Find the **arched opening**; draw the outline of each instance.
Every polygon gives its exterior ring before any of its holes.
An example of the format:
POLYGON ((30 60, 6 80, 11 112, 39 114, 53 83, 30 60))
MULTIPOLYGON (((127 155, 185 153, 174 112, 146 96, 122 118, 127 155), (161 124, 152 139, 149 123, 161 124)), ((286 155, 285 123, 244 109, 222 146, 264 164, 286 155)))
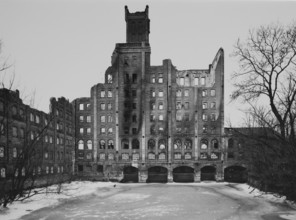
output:
POLYGON ((228 141, 228 148, 231 148, 232 149, 234 145, 234 143, 233 139, 230 138, 228 141))
POLYGON ((84 148, 84 141, 83 140, 79 140, 78 144, 78 148, 79 150, 83 150, 84 148))
POLYGON ((147 183, 153 182, 162 183, 166 183, 168 179, 168 172, 167 168, 159 166, 155 166, 148 169, 148 174, 147 183))
POLYGON ((97 165, 97 171, 99 174, 103 174, 104 170, 104 166, 102 165, 97 165))
POLYGON ((204 150, 208 149, 208 141, 206 139, 202 139, 201 142, 201 149, 204 150))
POLYGON ((108 140, 108 149, 114 149, 114 145, 113 140, 108 140))
POLYGON ((160 139, 158 142, 158 147, 159 151, 165 151, 166 149, 166 141, 164 139, 160 139))
POLYGON ((247 182, 247 169, 245 167, 239 166, 231 166, 224 169, 224 180, 228 182, 243 183, 247 182))
POLYGON ((138 182, 138 168, 132 166, 128 166, 123 169, 124 178, 120 181, 123 183, 132 182, 138 182))
POLYGON ((149 139, 148 144, 148 150, 150 151, 154 151, 155 149, 155 140, 151 139, 149 139))
POLYGON ((201 181, 210 180, 216 181, 215 180, 217 179, 215 178, 216 172, 216 168, 212 166, 204 166, 206 167, 201 168, 201 181))
POLYGON ((186 139, 184 143, 184 149, 187 150, 192 150, 192 141, 190 139, 186 139))
POLYGON ((121 148, 124 149, 129 149, 129 141, 127 139, 123 139, 121 144, 121 148))
POLYGON ((176 182, 194 182, 194 169, 190 167, 186 166, 181 166, 174 169, 173 170, 173 181, 176 182))
POLYGON ((174 150, 181 150, 182 144, 182 143, 180 139, 176 139, 174 142, 174 150))
POLYGON ((215 139, 214 138, 211 142, 212 146, 212 149, 218 149, 219 148, 219 144, 217 140, 215 139))
POLYGON ((139 145, 140 145, 138 140, 137 139, 133 139, 132 142, 132 149, 139 149, 139 145))
POLYGON ((100 140, 99 145, 100 150, 101 149, 105 149, 106 145, 106 144, 105 140, 100 140))

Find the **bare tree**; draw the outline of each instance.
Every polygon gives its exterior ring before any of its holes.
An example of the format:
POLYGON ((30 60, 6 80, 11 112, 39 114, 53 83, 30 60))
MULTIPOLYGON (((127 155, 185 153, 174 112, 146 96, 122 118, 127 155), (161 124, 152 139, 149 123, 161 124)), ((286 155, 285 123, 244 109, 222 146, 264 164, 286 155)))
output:
MULTIPOLYGON (((61 184, 70 178, 69 176, 65 175, 60 172, 55 175, 46 175, 42 174, 41 169, 43 165, 43 152, 40 151, 44 137, 55 119, 55 114, 52 112, 45 116, 47 122, 38 126, 34 126, 34 132, 33 139, 31 135, 32 128, 26 125, 22 136, 19 141, 20 147, 19 151, 15 154, 13 151, 10 131, 12 127, 21 123, 27 123, 26 115, 29 116, 24 111, 22 116, 17 114, 13 115, 12 111, 12 107, 19 104, 19 91, 13 92, 12 88, 14 85, 14 75, 13 73, 7 83, 1 82, 0 95, 1 99, 0 120, 0 154, 2 154, 0 162, 1 173, 0 180, 0 206, 6 207, 10 203, 17 201, 22 201, 37 194, 46 193, 61 193, 61 184), (50 191, 48 190, 48 186, 53 184, 57 184, 56 188, 50 191), (6 147, 2 147, 2 143, 6 143, 6 147), (11 154, 16 156, 12 160, 11 158, 11 154)), ((5 59, 0 65, 0 74, 10 70, 9 69, 10 65, 8 65, 5 59)), ((22 109, 26 109, 28 106, 23 105, 22 109)), ((0 76, 3 80, 2 75, 0 76)))
POLYGON ((264 190, 269 190, 281 193, 292 199, 296 199, 296 188, 294 185, 296 181, 296 143, 295 139, 296 105, 296 24, 285 26, 278 24, 273 24, 266 26, 262 26, 255 30, 250 31, 248 37, 245 42, 237 41, 233 55, 238 58, 240 65, 240 70, 233 74, 235 89, 232 95, 232 100, 240 99, 249 105, 248 113, 247 126, 250 131, 246 133, 240 133, 241 136, 248 140, 246 151, 247 157, 250 165, 251 181, 256 182, 256 186, 264 190))
POLYGON ((282 137, 285 138, 290 135, 294 136, 295 131, 291 124, 295 118, 296 78, 295 70, 296 60, 296 24, 285 27, 279 24, 273 24, 268 26, 262 26, 255 30, 249 32, 249 36, 245 42, 237 41, 233 55, 238 58, 240 65, 240 71, 234 73, 233 77, 236 81, 235 84, 236 89, 232 94, 232 99, 242 98, 244 102, 253 103, 264 98, 268 101, 270 111, 276 119, 278 128, 282 137))

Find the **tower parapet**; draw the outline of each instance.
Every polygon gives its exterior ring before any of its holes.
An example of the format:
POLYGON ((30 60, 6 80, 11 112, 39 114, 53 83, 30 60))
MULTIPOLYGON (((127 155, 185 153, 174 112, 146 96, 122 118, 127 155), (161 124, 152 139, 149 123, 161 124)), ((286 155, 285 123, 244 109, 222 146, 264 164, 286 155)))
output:
POLYGON ((148 16, 149 6, 148 8, 148 4, 145 9, 145 11, 140 12, 130 13, 127 6, 125 6, 125 10, 126 30, 126 42, 129 43, 134 43, 145 42, 149 42, 150 24, 150 20, 148 16))

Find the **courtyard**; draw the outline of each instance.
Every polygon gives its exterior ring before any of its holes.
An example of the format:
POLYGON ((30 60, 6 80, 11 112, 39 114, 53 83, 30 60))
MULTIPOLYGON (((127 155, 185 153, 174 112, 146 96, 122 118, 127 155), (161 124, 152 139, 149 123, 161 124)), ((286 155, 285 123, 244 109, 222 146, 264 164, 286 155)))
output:
POLYGON ((181 184, 183 183, 173 183, 163 184, 159 183, 141 184, 130 184, 90 182, 75 182, 65 186, 62 195, 51 194, 45 195, 40 195, 23 203, 15 203, 4 213, 0 215, 1 219, 20 219, 25 220, 44 219, 104 219, 108 220, 123 219, 192 219, 206 220, 223 219, 233 220, 240 219, 296 219, 296 213, 291 206, 288 206, 284 198, 279 198, 272 195, 262 194, 245 184, 206 182, 181 184), (20 211, 19 216, 15 214, 20 211))

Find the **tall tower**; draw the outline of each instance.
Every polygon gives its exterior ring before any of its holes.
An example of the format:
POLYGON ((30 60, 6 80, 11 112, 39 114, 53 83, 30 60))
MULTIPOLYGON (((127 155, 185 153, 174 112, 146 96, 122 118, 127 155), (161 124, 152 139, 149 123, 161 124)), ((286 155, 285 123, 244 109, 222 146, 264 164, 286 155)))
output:
POLYGON ((125 10, 126 30, 126 42, 129 43, 149 42, 150 24, 150 20, 148 16, 148 8, 149 10, 148 4, 145 9, 145 11, 141 12, 130 13, 127 6, 125 6, 125 10))

